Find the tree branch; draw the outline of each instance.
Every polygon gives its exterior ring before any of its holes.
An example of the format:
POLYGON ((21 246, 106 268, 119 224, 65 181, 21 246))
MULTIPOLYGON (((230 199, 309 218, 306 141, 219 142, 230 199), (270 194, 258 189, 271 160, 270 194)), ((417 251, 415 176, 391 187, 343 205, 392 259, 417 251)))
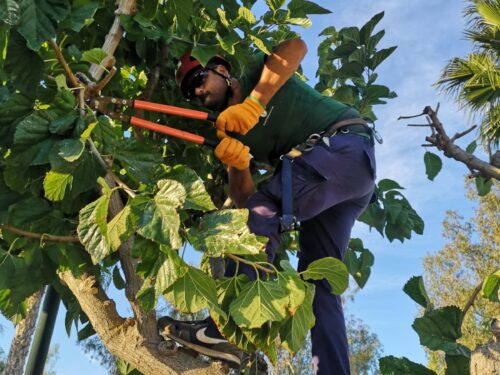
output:
POLYGON ((156 374, 171 375, 175 374, 196 375, 221 375, 219 363, 207 363, 198 358, 194 358, 180 351, 174 356, 167 356, 161 349, 161 339, 158 335, 145 338, 139 329, 136 320, 123 318, 118 314, 114 301, 110 300, 93 275, 85 274, 76 277, 67 271, 58 273, 60 278, 76 297, 82 309, 88 317, 95 331, 111 353, 116 356, 124 359, 143 374, 156 374))
MULTIPOLYGON (((118 6, 117 10, 115 12, 115 18, 113 23, 105 39, 102 49, 107 52, 109 58, 112 58, 117 47, 123 35, 123 29, 120 24, 120 15, 130 15, 134 13, 136 9, 136 0, 120 0, 118 6)), ((103 66, 94 64, 90 67, 89 72, 94 79, 98 82, 104 71, 103 66)))
POLYGON ((235 261, 244 263, 252 266, 258 269, 267 273, 275 273, 275 271, 271 269, 269 269, 259 264, 252 262, 233 254, 227 253, 224 255, 235 261))
POLYGON ((426 115, 429 121, 432 133, 431 135, 425 138, 429 144, 425 147, 434 146, 441 150, 445 156, 456 160, 464 164, 476 175, 480 175, 485 178, 493 178, 500 181, 500 168, 494 165, 484 161, 471 154, 454 144, 454 141, 468 133, 474 129, 474 127, 471 128, 450 138, 446 132, 443 125, 439 120, 437 116, 437 109, 435 112, 430 106, 426 106, 421 115, 411 116, 400 116, 399 119, 406 119, 426 115))
POLYGON ((482 282, 478 284, 474 290, 471 296, 465 305, 463 311, 463 316, 465 316, 468 311, 473 304, 477 296, 481 290, 482 288, 483 282, 482 282))
POLYGON ((72 243, 76 242, 80 242, 77 236, 64 236, 52 235, 43 233, 43 234, 31 232, 19 229, 9 225, 0 224, 0 229, 5 230, 18 235, 29 238, 53 242, 68 242, 72 243))
POLYGON ((55 42, 54 40, 50 39, 48 39, 48 43, 49 43, 51 47, 55 52, 58 60, 66 74, 66 75, 70 81, 72 88, 76 88, 81 86, 81 82, 76 78, 66 61, 59 47, 55 42))

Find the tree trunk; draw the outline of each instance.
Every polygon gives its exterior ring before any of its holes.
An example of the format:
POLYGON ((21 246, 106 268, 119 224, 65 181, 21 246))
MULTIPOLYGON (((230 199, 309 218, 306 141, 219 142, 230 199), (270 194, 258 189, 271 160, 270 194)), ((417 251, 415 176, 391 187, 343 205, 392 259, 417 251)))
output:
POLYGON ((146 338, 142 332, 136 319, 126 319, 120 316, 116 310, 114 301, 110 300, 93 275, 87 274, 75 277, 69 271, 59 273, 59 277, 68 287, 78 300, 82 309, 86 314, 99 337, 107 348, 113 355, 123 359, 145 375, 171 375, 175 374, 192 375, 221 375, 221 363, 204 363, 201 358, 191 356, 181 350, 176 353, 164 352, 160 336, 156 333, 152 336, 146 338))
POLYGON ((491 329, 493 336, 492 340, 485 345, 478 347, 472 352, 470 372, 471 375, 496 375, 500 374, 500 323, 498 320, 494 320, 491 329))
POLYGON ((44 293, 44 289, 41 289, 30 297, 28 299, 27 314, 26 318, 20 321, 16 326, 15 334, 12 340, 3 375, 22 375, 25 364, 29 351, 31 340, 36 327, 36 323, 40 305, 44 293))

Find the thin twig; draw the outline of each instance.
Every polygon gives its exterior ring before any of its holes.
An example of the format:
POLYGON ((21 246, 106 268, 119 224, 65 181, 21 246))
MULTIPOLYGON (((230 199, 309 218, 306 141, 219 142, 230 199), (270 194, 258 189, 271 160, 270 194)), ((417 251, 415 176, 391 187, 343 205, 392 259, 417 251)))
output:
POLYGON ((4 230, 29 238, 54 242, 80 242, 77 236, 64 236, 52 235, 43 233, 43 234, 31 232, 16 228, 9 225, 0 225, 0 229, 4 230))
POLYGON ((430 127, 433 125, 427 124, 407 124, 407 126, 412 127, 430 127))
POLYGON ((421 113, 421 114, 410 116, 402 116, 398 117, 398 120, 407 119, 409 119, 419 117, 425 115, 425 113, 421 113))
POLYGON ((98 162, 103 168, 110 176, 117 185, 121 188, 132 198, 136 197, 136 193, 127 185, 115 174, 104 160, 97 149, 91 138, 88 138, 87 142, 88 142, 90 148, 92 153, 96 158, 98 162))
POLYGON ((462 132, 458 133, 457 133, 451 138, 451 142, 453 142, 458 139, 466 135, 476 128, 477 128, 477 125, 475 125, 470 128, 462 132))
POLYGON ((258 269, 267 273, 275 273, 275 271, 267 268, 258 264, 257 264, 254 262, 249 261, 236 255, 230 253, 226 253, 225 256, 238 262, 241 262, 252 266, 258 269))
POLYGON ((481 281, 476 287, 473 292, 471 296, 464 307, 463 312, 463 316, 465 316, 467 312, 470 308, 473 305, 474 301, 481 290, 482 288, 483 282, 481 281))
POLYGON ((51 39, 48 40, 48 41, 52 48, 55 52, 58 60, 65 72, 70 81, 73 88, 76 88, 81 86, 80 82, 79 81, 75 76, 66 61, 58 45, 51 39))

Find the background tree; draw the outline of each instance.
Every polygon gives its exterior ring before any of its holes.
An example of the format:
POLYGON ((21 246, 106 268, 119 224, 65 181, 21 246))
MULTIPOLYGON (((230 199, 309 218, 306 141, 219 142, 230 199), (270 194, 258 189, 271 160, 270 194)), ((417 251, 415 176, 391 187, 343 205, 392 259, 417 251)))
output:
MULTIPOLYGON (((491 186, 491 179, 500 180, 500 153, 498 149, 500 134, 500 2, 496 0, 468 0, 469 5, 464 9, 464 16, 468 21, 468 27, 464 33, 466 38, 472 42, 473 51, 465 58, 457 57, 450 60, 443 70, 441 77, 436 84, 442 91, 455 97, 465 113, 471 114, 472 118, 479 121, 480 129, 477 139, 488 153, 488 162, 474 155, 478 142, 474 141, 465 147, 456 146, 455 141, 474 130, 477 125, 449 137, 444 125, 438 119, 438 108, 426 107, 421 115, 399 117, 405 119, 426 115, 428 120, 428 124, 412 124, 408 126, 430 127, 432 134, 425 138, 428 143, 423 147, 435 147, 442 152, 444 156, 452 158, 466 165, 475 179, 478 192, 482 195, 487 194, 491 186)), ((428 177, 432 181, 441 169, 442 161, 438 155, 429 151, 423 156, 428 177)))
MULTIPOLYGON (((359 239, 352 240, 345 264, 333 258, 320 259, 299 275, 286 260, 286 252, 269 268, 263 266, 267 259, 263 248, 264 240, 248 232, 246 211, 233 209, 225 200, 225 169, 207 148, 131 128, 129 124, 94 112, 87 104, 100 93, 126 99, 141 99, 196 108, 196 103, 182 103, 173 79, 178 58, 188 47, 203 64, 216 52, 229 56, 236 76, 244 69, 246 60, 258 50, 269 54, 273 45, 299 34, 291 26, 309 26, 309 14, 325 14, 329 11, 308 0, 268 1, 253 13, 255 1, 137 1, 129 0, 93 2, 62 0, 44 2, 6 0, 0 6, 0 205, 0 310, 9 319, 25 315, 25 299, 49 283, 59 292, 67 310, 65 322, 68 333, 75 327, 79 341, 97 334, 109 351, 127 365, 147 374, 182 372, 186 374, 219 373, 219 366, 179 352, 173 357, 156 330, 156 305, 164 297, 182 313, 195 313, 208 308, 228 339, 247 351, 262 350, 275 363, 280 346, 297 353, 314 321, 311 304, 315 288, 306 280, 327 278, 336 294, 346 289, 349 271, 360 288, 366 284, 374 257, 359 239), (251 284, 242 276, 212 279, 211 259, 228 258, 250 264, 270 275, 251 284), (133 316, 121 317, 106 291, 106 281, 111 273, 113 285, 124 292, 133 316), (199 269, 183 260, 181 251, 188 243, 204 254, 199 269)), ((357 107, 365 118, 375 120, 374 106, 396 95, 390 89, 378 83, 375 70, 396 48, 379 48, 384 32, 374 30, 384 13, 379 13, 361 27, 327 28, 321 33, 317 90, 357 107)), ((391 240, 403 240, 423 231, 423 222, 392 180, 381 180, 377 187, 378 200, 360 219, 391 240)), ((135 113, 150 120, 165 123, 215 139, 211 125, 149 113, 135 113)))
MULTIPOLYGON (((482 286, 483 281, 500 266, 500 254, 498 250, 500 235, 500 192, 499 183, 495 183, 490 194, 480 198, 470 187, 468 194, 468 198, 478 202, 474 217, 470 218, 463 218, 458 212, 449 212, 443 224, 443 235, 449 242, 440 250, 434 254, 426 256, 423 260, 424 271, 423 275, 430 297, 438 307, 451 305, 466 306, 478 287, 482 286)), ((459 342, 472 349, 484 344, 491 338, 490 325, 493 318, 498 318, 498 304, 483 298, 478 298, 465 316, 462 325, 462 335, 459 342)), ((431 358, 433 365, 429 367, 437 371, 442 370, 443 361, 437 361, 433 356, 441 357, 436 353, 432 353, 431 358), (441 363, 441 368, 435 365, 441 363)))

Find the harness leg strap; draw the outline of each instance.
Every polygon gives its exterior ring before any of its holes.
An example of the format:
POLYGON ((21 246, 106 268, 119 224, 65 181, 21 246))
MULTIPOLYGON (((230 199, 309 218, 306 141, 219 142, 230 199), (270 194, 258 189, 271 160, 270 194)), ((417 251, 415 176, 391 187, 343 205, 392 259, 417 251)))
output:
POLYGON ((288 155, 284 155, 282 159, 281 181, 282 191, 282 211, 281 224, 281 232, 292 231, 298 229, 299 225, 293 213, 293 202, 292 179, 292 169, 293 157, 288 155))

